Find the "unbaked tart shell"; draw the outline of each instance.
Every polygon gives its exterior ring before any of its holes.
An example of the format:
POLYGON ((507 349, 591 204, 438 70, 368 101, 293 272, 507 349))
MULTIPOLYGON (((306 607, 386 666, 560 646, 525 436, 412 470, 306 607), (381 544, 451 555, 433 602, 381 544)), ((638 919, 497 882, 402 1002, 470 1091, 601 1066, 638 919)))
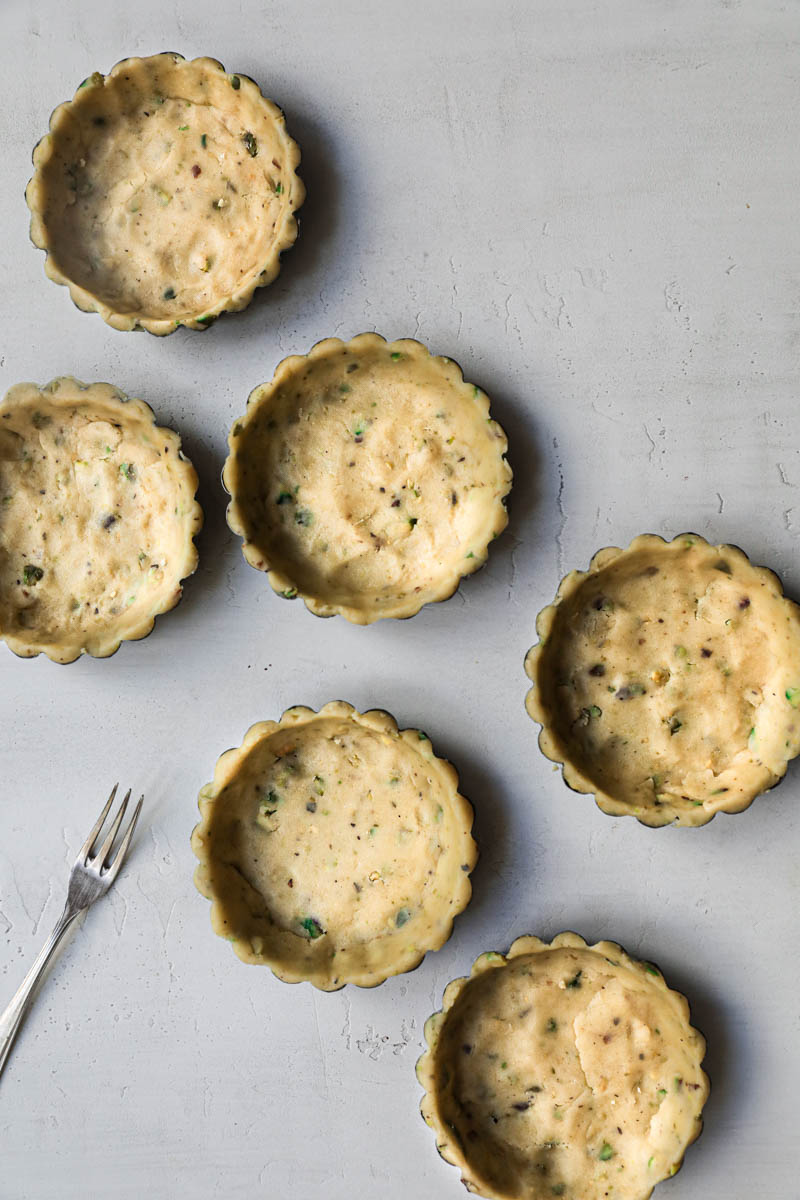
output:
POLYGON ((452 981, 445 990, 442 1009, 425 1022, 427 1049, 416 1066, 425 1094, 420 1107, 444 1159, 459 1168, 467 1191, 495 1200, 605 1200, 646 1200, 658 1182, 677 1173, 686 1149, 700 1135, 709 1082, 701 1067, 705 1051, 704 1037, 691 1025, 687 1000, 668 986, 654 964, 634 961, 616 944, 606 940, 590 946, 575 933, 563 933, 548 944, 535 937, 519 937, 506 955, 489 952, 477 958, 469 977, 452 981))
POLYGON ((697 534, 683 534, 668 542, 655 535, 637 536, 626 550, 614 547, 597 552, 586 571, 573 571, 561 582, 555 602, 540 613, 536 625, 540 640, 527 655, 525 666, 533 685, 525 701, 530 716, 542 726, 538 744, 548 758, 563 765, 564 781, 577 792, 594 793, 599 808, 613 816, 631 814, 648 826, 705 824, 718 812, 739 812, 784 775, 788 761, 800 752, 800 609, 783 595, 780 581, 769 569, 753 566, 742 550, 732 545, 713 546, 697 534))
POLYGON ((193 540, 202 525, 202 512, 194 497, 199 483, 194 468, 181 452, 179 435, 157 424, 152 410, 141 400, 129 399, 108 383, 87 384, 64 376, 42 387, 25 382, 12 387, 0 405, 0 636, 17 655, 31 657, 43 652, 56 662, 71 662, 84 652, 100 658, 112 654, 123 640, 138 640, 150 633, 156 616, 171 609, 182 595, 181 580, 194 572, 198 556, 193 540))
POLYGON ((178 54, 163 53, 119 62, 106 77, 96 71, 52 114, 49 131, 33 151, 34 172, 25 194, 31 213, 31 240, 46 252, 45 271, 52 280, 67 287, 78 309, 98 312, 109 325, 120 330, 143 329, 162 336, 181 326, 204 330, 220 313, 246 308, 256 288, 273 282, 279 271, 281 253, 292 245, 298 232, 294 212, 304 202, 304 187, 296 172, 301 152, 286 132, 283 114, 246 75, 227 73, 220 63, 207 57, 188 61, 178 54))
POLYGON ((232 428, 222 482, 231 496, 227 523, 244 541, 244 558, 267 575, 274 592, 288 599, 300 595, 311 612, 322 617, 340 614, 353 623, 367 624, 383 617, 411 617, 425 604, 450 598, 461 580, 486 562, 489 544, 508 524, 504 500, 512 484, 505 433, 489 415, 489 399, 478 387, 465 381, 457 363, 434 355, 416 340, 387 341, 368 332, 346 343, 332 337, 315 345, 308 355, 283 359, 270 382, 252 391, 246 413, 232 428))
POLYGON ((368 988, 416 967, 428 951, 440 948, 450 935, 454 918, 467 906, 471 893, 470 873, 478 855, 471 833, 472 808, 458 790, 457 773, 447 761, 437 758, 425 733, 414 729, 400 730, 390 714, 376 709, 362 714, 339 700, 316 711, 300 706, 288 709, 278 722, 260 722, 249 729, 241 746, 226 752, 217 762, 213 780, 198 795, 201 820, 192 834, 192 847, 199 861, 194 880, 199 891, 212 901, 211 920, 215 933, 230 940, 236 953, 244 962, 267 965, 283 982, 309 981, 321 990, 335 990, 350 982, 368 988))

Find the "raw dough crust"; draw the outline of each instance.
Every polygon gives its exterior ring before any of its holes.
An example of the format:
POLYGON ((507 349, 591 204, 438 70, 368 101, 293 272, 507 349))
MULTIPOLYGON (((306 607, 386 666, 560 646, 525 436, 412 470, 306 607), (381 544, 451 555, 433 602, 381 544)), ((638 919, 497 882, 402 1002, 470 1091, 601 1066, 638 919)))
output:
POLYGON ((434 1129, 441 1156, 460 1168, 468 1190, 496 1200, 607 1200, 646 1200, 655 1184, 679 1170, 687 1146, 700 1134, 709 1084, 701 1066, 705 1051, 704 1038, 692 1027, 686 998, 669 989, 654 965, 633 961, 617 944, 604 941, 590 948, 577 934, 565 933, 546 944, 533 936, 515 940, 507 956, 489 952, 476 960, 470 977, 456 980, 445 989, 442 1009, 425 1024, 428 1048, 416 1070, 426 1093, 421 1106, 424 1118, 434 1129))
POLYGON ((682 534, 669 543, 651 534, 636 538, 627 549, 605 548, 594 557, 587 572, 573 571, 561 584, 555 603, 540 614, 536 624, 541 641, 527 654, 526 671, 535 684, 526 698, 529 715, 543 726, 539 741, 545 756, 564 764, 565 782, 578 791, 595 792, 599 807, 615 816, 631 813, 647 825, 705 825, 718 811, 739 812, 784 775, 788 763, 800 750, 800 609, 783 596, 780 582, 770 570, 753 566, 742 551, 730 545, 713 546, 695 534, 682 534))
POLYGON ((257 287, 270 283, 278 274, 280 253, 294 243, 298 229, 293 213, 304 201, 304 188, 296 173, 300 150, 286 132, 283 114, 246 75, 228 75, 220 63, 206 57, 188 61, 176 54, 166 53, 121 61, 106 77, 97 72, 81 84, 72 100, 57 107, 50 121, 50 131, 34 150, 35 171, 25 195, 32 213, 31 236, 36 246, 47 251, 46 270, 51 279, 68 286, 74 302, 85 311, 96 311, 112 326, 126 331, 139 327, 165 335, 181 325, 202 330, 222 311, 244 309, 257 287))
POLYGON ((202 525, 202 513, 194 498, 199 483, 193 467, 180 451, 180 438, 172 431, 156 425, 153 412, 142 400, 128 399, 109 384, 88 385, 68 376, 41 387, 26 382, 12 387, 0 406, 0 635, 14 652, 26 658, 43 652, 56 662, 70 662, 84 652, 100 657, 111 655, 123 640, 143 638, 152 628, 155 616, 172 608, 181 596, 181 580, 194 572, 198 560, 193 538, 202 525))
POLYGON ((470 874, 478 853, 471 835, 472 808, 460 794, 454 767, 434 755, 428 736, 417 730, 400 730, 389 714, 375 710, 361 715, 345 702, 331 702, 318 712, 301 706, 289 709, 279 721, 254 724, 240 748, 226 752, 218 761, 213 782, 202 789, 199 799, 201 818, 191 842, 200 863, 194 878, 199 891, 211 900, 214 932, 231 940, 237 954, 246 962, 266 964, 287 983, 308 980, 323 990, 333 990, 349 982, 369 987, 416 966, 427 951, 440 948, 450 935, 454 917, 464 909, 471 895, 470 874))
POLYGON ((426 603, 451 597, 461 579, 485 563, 489 544, 508 524, 504 501, 511 485, 511 471, 504 457, 508 445, 502 429, 490 418, 488 397, 466 381, 454 361, 434 356, 413 339, 388 343, 377 334, 362 334, 346 344, 334 338, 318 343, 306 357, 293 356, 280 363, 271 382, 252 392, 245 416, 233 425, 223 481, 232 498, 228 513, 229 526, 245 540, 244 553, 249 564, 268 573, 272 589, 289 599, 299 594, 312 612, 323 617, 339 613, 353 623, 366 624, 383 617, 410 617, 426 603))

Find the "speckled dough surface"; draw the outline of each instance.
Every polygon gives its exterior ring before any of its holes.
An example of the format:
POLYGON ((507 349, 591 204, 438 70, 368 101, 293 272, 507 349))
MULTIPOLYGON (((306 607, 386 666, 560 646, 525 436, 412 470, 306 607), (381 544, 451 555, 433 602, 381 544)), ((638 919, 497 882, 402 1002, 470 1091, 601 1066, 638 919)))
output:
POLYGON ((544 726, 540 743, 548 756, 564 763, 567 782, 582 791, 597 791, 600 806, 612 813, 632 812, 647 824, 703 824, 719 811, 739 811, 784 774, 787 763, 800 749, 800 610, 783 596, 779 581, 770 571, 754 567, 740 550, 731 546, 712 546, 696 535, 682 535, 669 543, 648 535, 636 539, 624 553, 616 548, 599 552, 587 573, 574 572, 562 583, 556 605, 544 610, 537 625, 542 640, 531 652, 525 665, 535 685, 528 697, 529 714, 544 726))
POLYGON ((42 388, 24 383, 11 388, 0 407, 0 634, 18 654, 33 655, 43 651, 56 661, 71 661, 83 651, 100 656, 112 653, 121 640, 145 636, 156 615, 172 607, 181 595, 180 580, 193 572, 198 557, 192 540, 203 518, 194 498, 198 476, 180 452, 180 439, 172 431, 156 426, 152 411, 140 400, 128 400, 108 384, 85 385, 72 378, 61 378, 42 388))
POLYGON ((426 735, 416 730, 399 731, 392 718, 380 711, 361 715, 344 702, 332 702, 317 713, 305 708, 291 708, 279 722, 253 726, 241 747, 220 758, 214 780, 199 796, 202 819, 192 838, 199 861, 197 887, 214 901, 212 920, 216 932, 231 939, 238 954, 247 961, 266 963, 287 980, 307 979, 328 990, 349 982, 371 985, 417 964, 427 950, 440 947, 470 896, 469 874, 477 856, 471 835, 472 809, 458 793, 454 768, 435 756, 426 735))
POLYGON ((286 133, 282 112, 247 77, 228 74, 212 59, 185 60, 170 53, 148 58, 124 60, 106 78, 97 73, 80 86, 74 99, 54 112, 50 131, 34 153, 36 172, 26 193, 33 215, 31 232, 35 244, 49 251, 48 272, 59 282, 69 282, 79 307, 96 309, 116 328, 144 327, 162 335, 180 324, 202 327, 223 309, 244 307, 256 286, 270 282, 279 271, 279 255, 297 236, 293 211, 303 202, 304 188, 295 173, 300 151, 286 133))
POLYGON ((563 934, 548 945, 528 936, 515 942, 508 955, 486 954, 476 961, 471 978, 455 981, 445 991, 444 1008, 425 1025, 429 1050, 418 1063, 418 1075, 426 1090, 422 1113, 435 1130, 441 1155, 461 1168, 468 1189, 485 1196, 534 1200, 646 1200, 655 1184, 677 1171, 687 1146, 699 1135, 708 1082, 701 1068, 705 1041, 690 1024, 686 999, 669 989, 655 966, 632 961, 615 943, 603 942, 591 948, 576 934, 563 934))
POLYGON ((232 496, 228 522, 245 540, 245 554, 250 564, 269 572, 274 590, 290 597, 299 593, 319 616, 340 613, 353 622, 366 623, 382 617, 411 615, 427 602, 450 597, 461 577, 485 562, 489 543, 508 523, 503 500, 510 487, 511 472, 505 459, 506 435, 490 417, 488 398, 465 380, 455 362, 432 356, 421 344, 409 340, 387 343, 375 334, 363 334, 346 344, 334 338, 318 344, 307 357, 293 357, 280 364, 271 383, 254 390, 245 417, 234 425, 223 479, 232 496))

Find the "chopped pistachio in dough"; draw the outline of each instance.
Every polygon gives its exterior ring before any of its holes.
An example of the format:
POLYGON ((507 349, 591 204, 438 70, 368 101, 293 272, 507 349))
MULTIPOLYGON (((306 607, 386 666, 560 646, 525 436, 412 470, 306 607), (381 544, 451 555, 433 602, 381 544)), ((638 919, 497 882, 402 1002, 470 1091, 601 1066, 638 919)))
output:
POLYGON ((243 958, 271 964, 279 974, 307 978, 328 989, 349 981, 374 983, 413 964, 447 938, 454 917, 467 902, 475 848, 470 835, 471 809, 456 791, 453 769, 435 758, 426 735, 413 730, 400 733, 387 714, 356 714, 348 704, 333 703, 317 714, 305 709, 290 709, 279 725, 255 726, 232 762, 223 756, 221 778, 200 796, 204 821, 194 833, 194 846, 201 860, 197 885, 215 900, 214 929, 236 941, 243 958))
POLYGON ((688 1144, 697 1137, 709 1084, 701 1068, 705 1042, 689 1023, 686 1001, 666 987, 658 971, 649 964, 634 963, 612 942, 589 949, 577 935, 563 935, 550 947, 527 937, 514 945, 507 960, 498 954, 481 956, 469 981, 461 981, 445 994, 445 1009, 426 1030, 431 1049, 420 1065, 420 1077, 429 1092, 422 1109, 443 1140, 442 1154, 459 1166, 472 1189, 485 1196, 545 1200, 557 1195, 567 1200, 645 1200, 656 1183, 676 1172, 688 1144))
POLYGON ((271 383, 254 391, 245 417, 233 426, 224 479, 233 499, 228 520, 246 540, 245 553, 252 565, 269 571, 273 588, 285 595, 302 594, 311 609, 323 616, 338 612, 358 623, 415 613, 424 603, 450 596, 461 578, 485 561, 488 544, 507 524, 503 499, 510 486, 511 473, 503 456, 507 444, 501 429, 489 418, 487 397, 463 379, 457 366, 412 341, 388 344, 376 335, 362 335, 346 345, 334 338, 319 344, 308 357, 286 360, 271 383))
POLYGON ((228 301, 270 281, 278 272, 278 255, 297 235, 292 213, 303 200, 303 188, 294 171, 300 155, 285 130, 282 114, 247 77, 232 76, 211 59, 185 60, 171 53, 123 61, 106 77, 94 75, 78 91, 73 101, 56 111, 50 133, 36 156, 37 171, 27 193, 34 216, 34 241, 50 251, 52 266, 85 297, 95 298, 120 327, 132 327, 130 317, 162 334, 179 324, 205 325, 223 307, 243 307, 228 301))
POLYGON ((155 425, 152 411, 140 401, 127 400, 107 384, 88 386, 64 377, 42 388, 23 383, 11 389, 0 408, 0 633, 16 652, 28 656, 42 651, 59 661, 69 661, 85 650, 96 655, 110 654, 123 638, 140 637, 150 630, 155 615, 171 607, 180 596, 180 580, 193 571, 197 560, 192 538, 202 519, 194 498, 198 477, 180 453, 180 441, 176 434, 155 425))
POLYGON ((771 572, 753 567, 742 552, 731 546, 714 547, 695 535, 684 535, 667 544, 655 537, 638 538, 627 551, 602 551, 587 574, 573 573, 561 587, 557 604, 543 613, 542 640, 529 657, 528 670, 536 685, 529 697, 530 714, 545 725, 542 748, 558 761, 567 760, 578 778, 566 776, 573 786, 602 793, 614 812, 631 811, 649 824, 702 824, 718 811, 738 811, 777 780, 800 749, 800 615, 771 572))

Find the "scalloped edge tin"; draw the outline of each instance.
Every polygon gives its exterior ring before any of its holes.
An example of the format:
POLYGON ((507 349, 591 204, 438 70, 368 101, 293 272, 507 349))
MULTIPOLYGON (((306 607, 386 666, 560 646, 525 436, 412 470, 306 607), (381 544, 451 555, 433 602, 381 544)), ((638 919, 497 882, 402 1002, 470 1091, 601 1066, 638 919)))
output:
POLYGON ((25 198, 31 213, 30 239, 35 247, 45 252, 44 272, 56 284, 67 287, 72 301, 79 310, 88 313, 95 312, 112 328, 122 331, 144 330, 157 336, 165 336, 180 328, 202 331, 210 327, 221 314, 242 311, 249 305, 256 290, 273 282, 279 274, 281 255, 293 246, 298 234, 298 222, 295 214, 305 200, 305 186, 297 172, 301 157, 299 146, 286 132, 284 114, 278 105, 264 96, 256 82, 245 74, 228 72, 218 60, 203 56, 189 61, 180 53, 165 51, 154 55, 124 58, 114 65, 106 76, 96 71, 80 84, 71 99, 58 105, 51 115, 47 132, 34 147, 32 154, 34 172, 26 187, 25 198), (214 305, 176 319, 165 317, 150 317, 143 313, 120 313, 87 289, 71 280, 56 264, 44 219, 45 199, 41 173, 53 152, 53 141, 62 125, 69 121, 71 107, 92 89, 101 87, 134 64, 151 63, 159 59, 170 59, 176 68, 199 65, 208 71, 223 74, 235 91, 245 90, 254 102, 261 106, 279 130, 286 149, 286 166, 289 182, 286 192, 287 200, 268 260, 259 271, 252 272, 233 292, 220 298, 214 305))
POLYGON ((270 381, 257 386, 250 394, 245 415, 234 422, 228 438, 229 452, 222 471, 222 484, 230 499, 227 511, 227 522, 231 530, 243 540, 242 552, 249 565, 266 573, 271 588, 280 598, 288 599, 301 598, 310 612, 319 618, 340 615, 352 624, 367 625, 381 619, 407 619, 417 614, 426 604, 444 602, 454 595, 463 579, 479 570, 487 562, 490 546, 508 524, 507 499, 512 484, 513 474, 506 457, 508 444, 504 430, 490 415, 490 399, 481 389, 465 380, 460 365, 450 357, 433 355, 424 344, 414 339, 402 339, 390 342, 377 333, 366 332, 355 336, 347 342, 337 338, 326 338, 315 344, 306 355, 289 355, 278 364, 270 381), (447 576, 433 594, 421 600, 415 594, 407 594, 392 607, 373 613, 352 605, 331 603, 323 597, 304 593, 286 573, 271 566, 267 555, 246 537, 247 520, 237 497, 236 440, 243 425, 251 420, 257 410, 269 404, 273 392, 302 369, 308 361, 349 352, 354 354, 379 348, 412 359, 428 359, 437 364, 446 380, 462 389, 466 401, 479 405, 498 442, 501 492, 496 499, 494 522, 485 543, 476 549, 457 574, 447 576))
POLYGON ((780 579, 770 568, 756 566, 740 547, 730 543, 712 544, 699 534, 684 531, 671 539, 649 533, 638 535, 624 548, 614 546, 602 548, 595 553, 586 570, 573 569, 560 582, 554 601, 539 612, 535 625, 539 640, 526 654, 523 667, 533 685, 526 694, 525 707, 532 720, 541 726, 538 738, 539 748, 546 758, 561 767, 564 782, 572 792, 594 796, 597 807, 610 816, 632 816, 643 825, 653 828, 663 828, 669 825, 700 827, 711 821, 718 812, 737 813, 746 810, 758 796, 772 789, 784 778, 790 759, 785 762, 781 773, 770 772, 774 780, 753 794, 737 797, 727 805, 720 803, 711 808, 704 805, 691 810, 691 819, 663 818, 656 810, 634 810, 631 806, 598 788, 569 758, 568 749, 554 733, 550 725, 549 715, 541 699, 541 676, 543 652, 554 626, 561 603, 573 595, 588 577, 598 572, 619 557, 646 547, 670 546, 687 539, 737 560, 774 589, 779 599, 789 606, 796 622, 800 622, 800 607, 785 596, 780 579))
POLYGON ((245 963, 268 966, 279 980, 286 983, 308 982, 321 991, 336 991, 348 983, 371 989, 392 976, 415 970, 428 952, 440 949, 451 936, 455 919, 468 905, 472 891, 470 876, 478 859, 478 849, 472 836, 473 808, 458 789, 458 775, 451 762, 435 755, 428 735, 415 728, 400 729, 393 716, 384 709, 373 709, 360 713, 346 701, 331 701, 316 711, 302 704, 285 710, 278 721, 261 721, 249 727, 240 746, 225 751, 217 761, 212 782, 200 789, 198 803, 201 819, 191 834, 192 849, 199 862, 194 874, 195 887, 211 904, 212 931, 231 942, 234 952, 245 963), (453 872, 454 888, 447 896, 449 918, 442 923, 440 936, 432 937, 426 945, 409 944, 386 963, 355 964, 343 976, 322 937, 311 941, 285 930, 288 950, 281 954, 272 953, 262 945, 253 945, 253 939, 231 934, 209 877, 212 855, 209 834, 215 802, 234 777, 254 747, 277 732, 331 717, 346 718, 379 735, 402 739, 414 753, 435 766, 449 792, 454 826, 461 830, 461 841, 447 852, 456 865, 453 872), (422 754, 423 745, 430 753, 422 754))
POLYGON ((433 1013, 424 1024, 425 1050, 416 1063, 417 1079, 424 1092, 419 1106, 422 1118, 434 1132, 437 1152, 444 1161, 460 1170, 462 1183, 468 1192, 483 1196, 490 1200, 521 1200, 520 1193, 496 1190, 485 1181, 471 1178, 469 1165, 438 1111, 436 1055, 440 1037, 450 1011, 461 994, 472 980, 488 971, 501 968, 514 958, 526 954, 561 948, 587 949, 609 959, 612 955, 622 960, 622 964, 648 980, 649 986, 660 987, 674 999, 689 1029, 697 1037, 699 1046, 698 1069, 703 1085, 703 1092, 693 1136, 685 1144, 679 1158, 674 1162, 668 1175, 655 1183, 639 1200, 648 1200, 658 1183, 675 1175, 683 1165, 686 1151, 701 1135, 703 1128, 702 1111, 708 1099, 711 1085, 708 1075, 702 1068, 706 1050, 706 1041, 702 1033, 692 1023, 689 1003, 684 995, 668 986, 661 972, 652 961, 633 958, 617 943, 605 939, 591 945, 577 933, 569 931, 558 934, 549 943, 533 935, 524 935, 514 940, 506 954, 493 951, 483 952, 473 963, 469 975, 455 978, 444 988, 441 1009, 433 1013))
MULTIPOLYGON (((127 413, 133 413, 139 421, 152 424, 160 439, 168 444, 181 468, 191 501, 184 518, 186 525, 186 539, 183 557, 175 571, 175 585, 171 594, 164 597, 162 602, 125 636, 119 637, 112 627, 104 640, 99 641, 97 650, 88 650, 85 645, 64 647, 57 642, 27 643, 0 628, 0 639, 20 658, 32 658, 44 653, 51 661, 61 664, 73 662, 85 654, 95 658, 108 658, 116 652, 123 641, 141 641, 152 632, 157 617, 171 610, 178 604, 183 592, 182 582, 195 572, 198 562, 198 553, 194 540, 203 526, 203 512, 196 498, 199 482, 196 470, 181 448, 181 436, 169 427, 158 425, 153 409, 143 400, 127 396, 113 385, 106 383, 87 384, 71 376, 59 376, 41 386, 34 383, 17 383, 10 388, 0 404, 0 413, 15 403, 15 394, 24 389, 34 388, 38 393, 49 393, 51 399, 58 399, 56 394, 62 383, 77 388, 84 400, 94 398, 107 405, 120 405, 120 423, 124 424, 127 413)), ((65 405, 75 401, 65 400, 65 405)))

